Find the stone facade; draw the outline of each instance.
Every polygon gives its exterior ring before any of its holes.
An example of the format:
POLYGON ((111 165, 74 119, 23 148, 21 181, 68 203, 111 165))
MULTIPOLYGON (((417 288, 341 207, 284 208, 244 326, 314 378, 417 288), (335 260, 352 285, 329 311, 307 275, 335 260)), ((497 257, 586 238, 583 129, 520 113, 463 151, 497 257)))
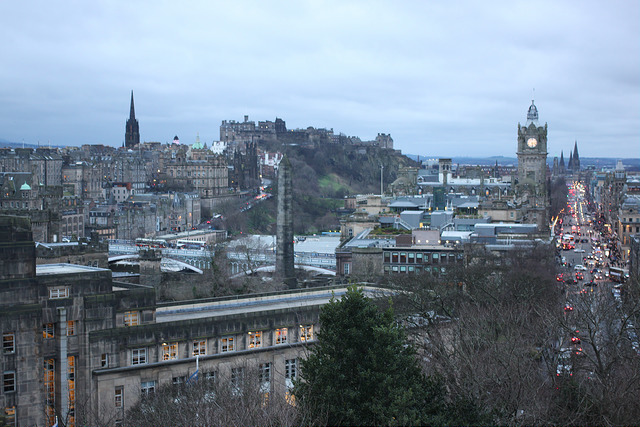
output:
POLYGON ((518 168, 518 181, 516 190, 522 202, 521 207, 521 217, 523 222, 536 224, 541 228, 548 227, 549 206, 547 190, 547 124, 543 127, 538 125, 538 111, 533 101, 528 111, 526 125, 522 127, 518 124, 517 146, 518 168))
POLYGON ((627 196, 619 209, 617 225, 617 230, 621 245, 621 255, 624 261, 629 259, 632 240, 634 235, 640 234, 640 195, 635 195, 633 196, 627 196))
POLYGON ((294 250, 293 235, 294 224, 292 175, 291 164, 287 156, 285 156, 279 165, 278 182, 277 221, 277 234, 276 274, 292 288, 295 288, 294 250))
POLYGON ((345 288, 317 289, 223 298, 157 305, 154 288, 113 281, 110 270, 100 268, 67 264, 45 264, 36 266, 36 253, 28 218, 0 217, 0 329, 3 335, 3 350, 1 358, 3 373, 2 401, 13 425, 53 425, 56 416, 62 425, 117 425, 124 421, 124 413, 143 395, 168 382, 179 383, 193 375, 199 363, 199 377, 230 381, 232 369, 257 369, 257 365, 270 367, 268 381, 262 384, 266 393, 285 393, 292 385, 291 367, 305 354, 306 346, 313 343, 317 332, 320 307, 336 295, 344 294, 345 288))

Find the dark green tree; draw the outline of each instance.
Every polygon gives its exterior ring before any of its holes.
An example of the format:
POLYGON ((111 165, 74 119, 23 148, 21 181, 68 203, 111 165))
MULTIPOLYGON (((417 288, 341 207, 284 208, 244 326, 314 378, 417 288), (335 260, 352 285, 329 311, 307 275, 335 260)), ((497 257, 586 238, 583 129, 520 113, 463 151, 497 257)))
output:
POLYGON ((301 380, 295 384, 294 393, 302 411, 308 415, 307 419, 322 419, 329 425, 397 425, 442 424, 444 420, 438 417, 445 411, 444 391, 438 381, 424 376, 418 364, 413 347, 407 343, 404 331, 396 324, 391 307, 382 313, 371 299, 365 297, 361 289, 351 286, 341 300, 334 299, 322 309, 320 316, 321 331, 317 335, 318 342, 311 350, 309 357, 301 363, 301 380))

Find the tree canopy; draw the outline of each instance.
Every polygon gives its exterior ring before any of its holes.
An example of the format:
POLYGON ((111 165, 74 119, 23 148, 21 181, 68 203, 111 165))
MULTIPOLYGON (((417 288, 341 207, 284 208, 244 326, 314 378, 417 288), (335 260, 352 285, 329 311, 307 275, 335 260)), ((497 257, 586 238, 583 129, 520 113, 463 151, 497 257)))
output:
POLYGON ((320 316, 321 329, 317 336, 317 342, 301 365, 301 381, 297 382, 294 391, 302 410, 313 414, 309 419, 324 419, 328 425, 400 425, 433 424, 445 408, 445 394, 438 381, 424 376, 417 362, 415 351, 407 342, 403 330, 396 324, 391 307, 382 313, 374 303, 364 295, 362 289, 352 286, 340 300, 334 299, 322 309, 320 316))

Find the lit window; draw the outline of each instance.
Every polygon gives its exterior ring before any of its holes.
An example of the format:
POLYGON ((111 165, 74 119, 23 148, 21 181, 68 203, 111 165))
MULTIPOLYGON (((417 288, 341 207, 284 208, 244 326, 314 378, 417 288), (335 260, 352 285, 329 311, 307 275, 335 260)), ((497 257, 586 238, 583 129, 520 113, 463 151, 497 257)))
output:
POLYGON ((117 386, 115 389, 114 395, 114 399, 115 407, 117 408, 121 408, 123 407, 124 399, 124 391, 123 386, 117 386))
POLYGON ((68 399, 69 417, 67 421, 67 426, 71 427, 75 426, 75 394, 76 390, 75 385, 75 356, 68 356, 67 360, 68 376, 67 384, 68 386, 68 399))
POLYGON ((146 382, 141 382, 141 394, 146 395, 147 395, 151 394, 155 392, 156 382, 154 381, 148 381, 146 382))
POLYGON ((108 354, 104 353, 101 356, 101 367, 108 367, 108 354))
POLYGON ((47 421, 47 425, 53 425, 55 418, 55 359, 45 359, 43 362, 44 377, 45 407, 45 412, 47 421))
POLYGON ((16 384, 15 371, 5 371, 3 374, 3 389, 4 393, 8 393, 17 391, 16 390, 16 384))
POLYGON ((163 344, 163 354, 162 356, 163 360, 172 360, 177 359, 178 345, 177 343, 171 343, 169 344, 163 344))
POLYGON ((49 339, 54 338, 54 324, 52 323, 48 323, 43 325, 43 338, 45 339, 49 339))
POLYGON ((3 353, 6 354, 10 354, 15 352, 15 337, 14 333, 4 333, 3 336, 3 353))
POLYGON ((125 326, 134 326, 139 324, 139 315, 138 311, 128 311, 124 313, 124 322, 125 326))
POLYGON ((193 345, 192 355, 194 356, 201 355, 205 355, 206 353, 206 340, 196 340, 198 341, 193 341, 192 347, 193 345))
POLYGON ((262 346, 262 334, 261 330, 256 332, 249 332, 249 348, 257 348, 262 346))
POLYGON ((275 333, 276 337, 275 343, 278 344, 284 344, 288 342, 288 329, 286 328, 279 328, 281 329, 276 329, 275 333))
POLYGON ((227 352, 234 351, 234 337, 232 336, 226 336, 228 337, 223 337, 221 341, 221 352, 227 352))
POLYGON ((300 341, 308 341, 313 339, 313 325, 300 325, 300 341))
POLYGON ((49 299, 59 299, 68 298, 69 294, 69 288, 65 286, 61 287, 57 287, 49 288, 49 299))
POLYGON ((72 320, 73 321, 67 321, 67 331, 66 335, 69 336, 74 336, 75 334, 75 324, 76 322, 72 320))
POLYGON ((6 407, 4 412, 5 416, 6 425, 9 426, 15 426, 16 424, 16 419, 15 414, 16 416, 16 411, 15 406, 11 406, 13 407, 6 407))
POLYGON ((146 364, 147 362, 147 349, 145 348, 142 348, 138 349, 133 349, 132 352, 132 365, 146 364))

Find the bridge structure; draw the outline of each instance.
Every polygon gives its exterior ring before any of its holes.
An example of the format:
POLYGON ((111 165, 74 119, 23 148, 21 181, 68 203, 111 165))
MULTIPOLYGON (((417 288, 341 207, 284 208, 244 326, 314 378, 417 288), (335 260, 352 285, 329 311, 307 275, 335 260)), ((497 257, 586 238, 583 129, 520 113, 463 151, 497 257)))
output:
MULTIPOLYGON (((229 248, 226 253, 232 275, 256 271, 261 267, 275 266, 275 248, 271 247, 250 248, 244 247, 229 248)), ((191 250, 168 248, 158 248, 162 254, 162 259, 161 263, 165 269, 180 269, 184 268, 202 273, 202 270, 210 269, 215 252, 211 250, 191 250)), ((324 249, 319 251, 297 250, 294 245, 295 265, 301 267, 314 267, 319 271, 336 272, 336 262, 335 253, 324 249)), ((109 262, 128 261, 137 262, 139 249, 133 242, 125 241, 111 241, 109 245, 109 262)))

